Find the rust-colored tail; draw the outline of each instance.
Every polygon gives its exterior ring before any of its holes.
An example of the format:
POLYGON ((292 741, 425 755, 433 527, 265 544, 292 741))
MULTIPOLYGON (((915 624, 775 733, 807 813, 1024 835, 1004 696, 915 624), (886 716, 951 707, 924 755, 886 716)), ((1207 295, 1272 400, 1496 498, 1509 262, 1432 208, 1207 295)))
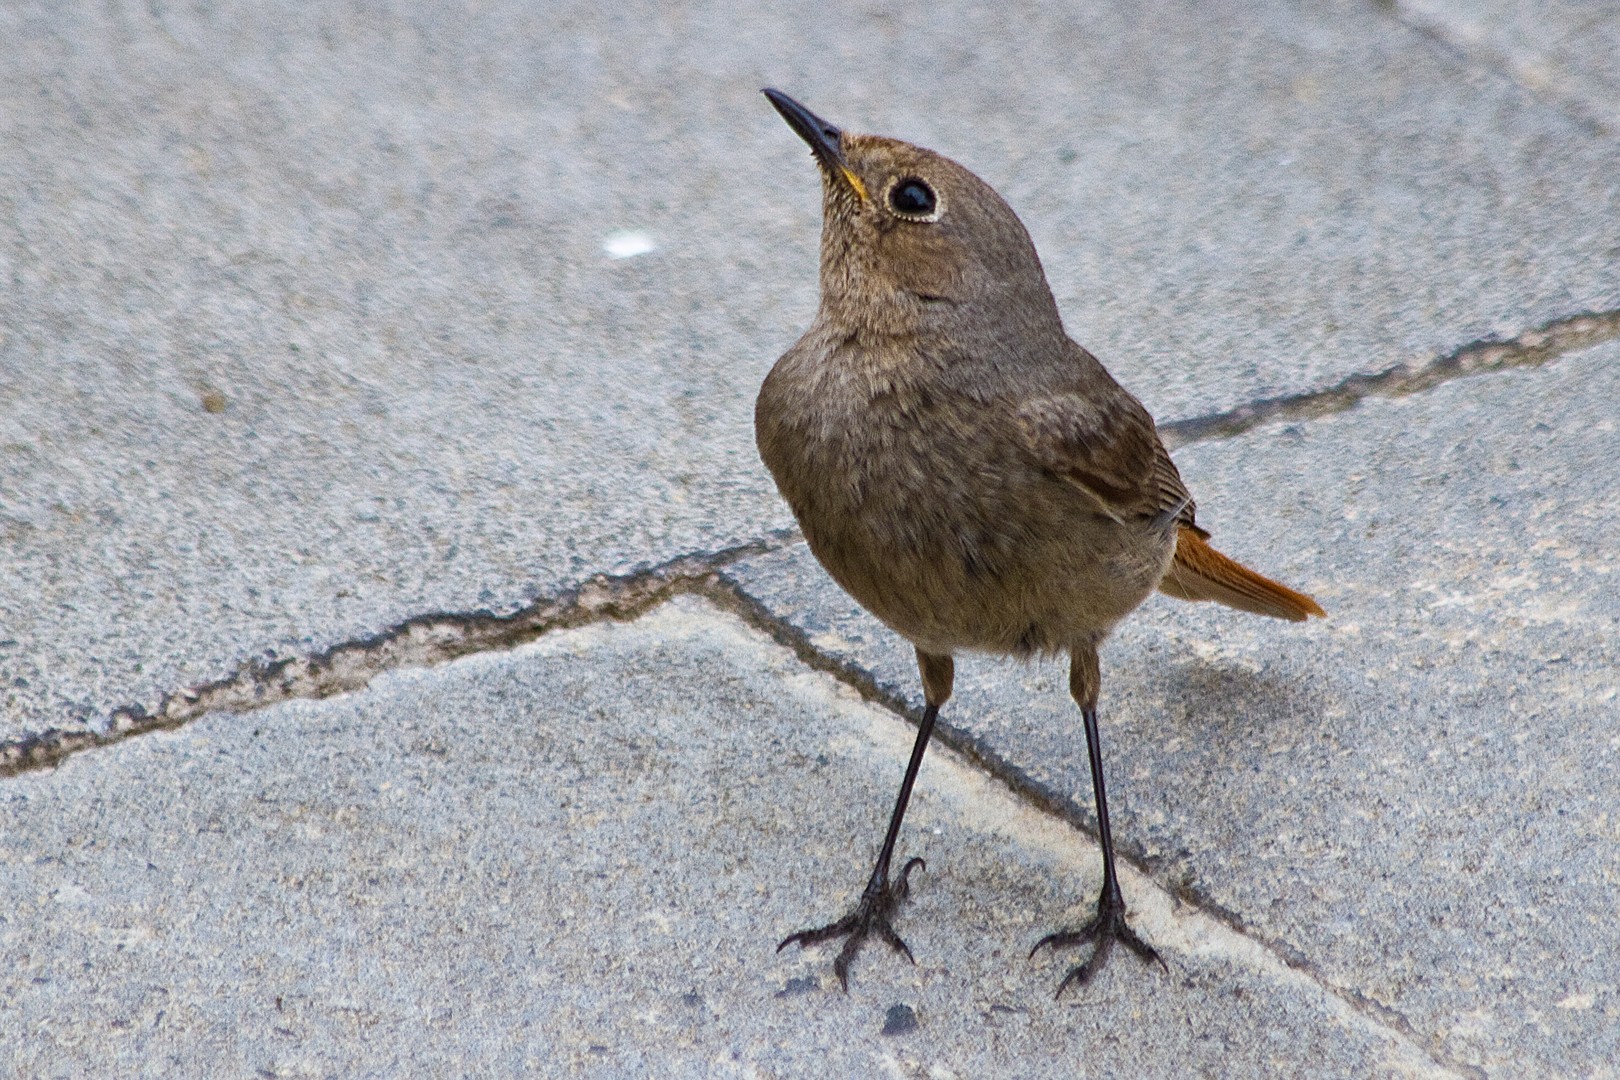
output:
POLYGON ((1314 599, 1263 576, 1224 555, 1209 545, 1197 531, 1181 525, 1174 559, 1159 586, 1161 591, 1171 596, 1190 601, 1212 600, 1238 609, 1293 621, 1302 621, 1311 616, 1325 616, 1325 612, 1314 599))

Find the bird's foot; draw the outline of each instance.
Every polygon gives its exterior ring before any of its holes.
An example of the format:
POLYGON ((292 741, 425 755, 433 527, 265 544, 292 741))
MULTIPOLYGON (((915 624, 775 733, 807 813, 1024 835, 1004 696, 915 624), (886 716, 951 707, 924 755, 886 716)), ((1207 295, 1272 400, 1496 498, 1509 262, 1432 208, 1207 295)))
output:
POLYGON ((1029 954, 1032 958, 1044 946, 1054 950, 1095 942, 1092 952, 1087 959, 1071 968, 1057 987, 1054 997, 1060 997, 1064 990, 1072 984, 1082 987, 1104 966, 1116 942, 1122 944, 1145 962, 1157 962, 1168 970, 1160 955, 1130 928, 1126 920, 1123 899, 1118 890, 1105 890, 1098 900, 1097 914, 1082 927, 1049 934, 1036 943, 1029 954))
POLYGON ((892 927, 891 920, 909 891, 908 876, 913 869, 927 867, 921 858, 912 858, 905 863, 897 877, 891 883, 886 876, 875 879, 868 885, 855 909, 841 919, 822 927, 803 930, 790 935, 778 945, 778 952, 794 942, 803 947, 841 937, 847 939, 832 965, 843 989, 848 992, 848 967, 868 937, 874 935, 915 963, 909 948, 892 927))

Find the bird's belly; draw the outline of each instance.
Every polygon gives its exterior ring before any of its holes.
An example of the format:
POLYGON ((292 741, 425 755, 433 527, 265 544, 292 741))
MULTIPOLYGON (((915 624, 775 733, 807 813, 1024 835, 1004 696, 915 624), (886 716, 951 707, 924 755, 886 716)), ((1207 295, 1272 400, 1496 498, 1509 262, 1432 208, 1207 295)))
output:
POLYGON ((1173 553, 1173 533, 1143 520, 1119 522, 1102 515, 1074 485, 1045 470, 1007 433, 1013 419, 992 409, 970 410, 936 389, 933 409, 898 407, 895 397, 874 396, 842 368, 818 363, 808 377, 790 352, 766 380, 757 410, 760 453, 797 518, 814 554, 839 584, 876 617, 926 651, 945 654, 962 648, 1019 654, 1058 651, 1098 640, 1157 587, 1173 553), (783 420, 795 400, 812 402, 791 424, 783 420))
POLYGON ((903 507, 888 499, 881 510, 854 505, 841 515, 822 514, 801 522, 813 553, 842 587, 883 622, 927 652, 946 653, 964 649, 1023 655, 1064 651, 1080 642, 1097 642, 1156 588, 1174 552, 1172 535, 1145 522, 1124 524, 1069 506, 1064 513, 1013 514, 1002 507, 981 507, 979 513, 943 513, 922 505, 903 507))

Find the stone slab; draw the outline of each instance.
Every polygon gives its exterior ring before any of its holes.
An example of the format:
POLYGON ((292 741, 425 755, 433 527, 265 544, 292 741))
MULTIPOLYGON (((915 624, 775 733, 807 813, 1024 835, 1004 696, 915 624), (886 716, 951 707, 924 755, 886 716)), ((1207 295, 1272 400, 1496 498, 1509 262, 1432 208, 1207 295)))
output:
POLYGON ((1031 940, 1078 912, 1098 873, 1095 847, 947 752, 928 759, 904 847, 930 860, 900 921, 918 965, 876 948, 859 956, 849 994, 838 991, 826 949, 775 955, 773 942, 805 921, 831 917, 862 883, 910 744, 912 729, 704 601, 682 598, 631 624, 600 624, 430 670, 398 670, 351 696, 207 718, 0 783, 0 1060, 27 1077, 396 1075, 761 1076, 1440 1076, 1408 1042, 1234 932, 1133 875, 1127 882, 1141 924, 1164 948, 1170 973, 1117 960, 1087 992, 1052 1000, 1062 961, 1024 959, 1031 940))
MULTIPOLYGON (((1346 993, 1388 1009, 1445 1063, 1495 1076, 1613 1076, 1620 1057, 1620 815, 1620 583, 1614 538, 1620 530, 1615 463, 1620 457, 1620 345, 1608 344, 1544 368, 1456 380, 1419 396, 1366 402, 1348 413, 1184 448, 1177 461, 1221 550, 1317 595, 1330 618, 1299 626, 1157 597, 1123 625, 1103 653, 1102 723, 1116 839, 1166 887, 1188 890, 1346 993)), ((958 663, 957 693, 942 715, 984 754, 1089 820, 1090 790, 1083 735, 1062 666, 969 658, 958 663)), ((921 707, 911 650, 852 604, 799 546, 734 567, 733 580, 818 649, 921 707)))
POLYGON ((1414 24, 1430 28, 1483 63, 1502 67, 1524 84, 1552 100, 1562 100, 1612 133, 1620 132, 1620 7, 1611 0, 1511 0, 1397 0, 1395 8, 1414 24))
POLYGON ((752 540, 787 521, 752 453, 749 406, 762 373, 811 318, 818 207, 809 159, 756 91, 778 83, 846 125, 906 135, 962 158, 1006 192, 1036 233, 1072 327, 1167 421, 1319 386, 1581 311, 1620 306, 1617 148, 1506 79, 1482 75, 1366 3, 1302 11, 1285 3, 1001 8, 937 5, 921 24, 869 7, 527 4, 486 4, 217 5, 9 4, 0 13, 0 536, 0 736, 101 725, 117 707, 155 708, 161 694, 231 674, 241 663, 317 652, 431 612, 507 611, 588 578, 752 540))

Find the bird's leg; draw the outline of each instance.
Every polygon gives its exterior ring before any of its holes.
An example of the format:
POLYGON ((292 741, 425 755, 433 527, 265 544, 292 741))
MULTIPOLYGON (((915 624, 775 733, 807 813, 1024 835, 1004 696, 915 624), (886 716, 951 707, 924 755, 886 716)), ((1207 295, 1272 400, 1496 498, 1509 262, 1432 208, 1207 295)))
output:
POLYGON ((1071 663, 1071 689, 1082 710, 1104 866, 1104 878, 1095 916, 1081 927, 1050 934, 1038 941, 1031 951, 1031 958, 1043 947, 1058 948, 1095 943, 1090 957, 1070 969, 1058 986, 1055 996, 1059 996, 1071 983, 1083 987, 1106 963, 1116 940, 1145 961, 1164 965, 1162 957, 1130 928, 1126 920, 1126 909, 1118 881, 1106 797, 1096 705, 1100 677, 1096 651, 1093 647, 1087 650, 1076 649, 1071 663))
POLYGON ((901 823, 938 711, 937 706, 929 705, 924 713, 906 772, 876 864, 859 901, 851 912, 833 923, 792 933, 778 945, 778 951, 793 943, 805 946, 841 937, 847 938, 834 963, 834 971, 844 989, 848 989, 848 967, 868 936, 875 935, 912 960, 910 949, 892 928, 892 918, 907 894, 909 872, 926 864, 919 858, 908 859, 895 879, 891 880, 890 867, 901 823))
POLYGON ((847 938, 834 963, 834 972, 847 992, 849 966, 868 937, 874 935, 914 962, 908 946, 893 929, 892 918, 907 895, 909 874, 914 868, 927 868, 922 858, 909 858, 892 880, 890 868, 900 828, 940 706, 950 694, 953 671, 952 658, 923 654, 919 649, 918 656, 928 700, 884 840, 870 879, 853 911, 831 924, 790 934, 778 946, 778 951, 795 942, 802 947, 841 937, 847 938))

